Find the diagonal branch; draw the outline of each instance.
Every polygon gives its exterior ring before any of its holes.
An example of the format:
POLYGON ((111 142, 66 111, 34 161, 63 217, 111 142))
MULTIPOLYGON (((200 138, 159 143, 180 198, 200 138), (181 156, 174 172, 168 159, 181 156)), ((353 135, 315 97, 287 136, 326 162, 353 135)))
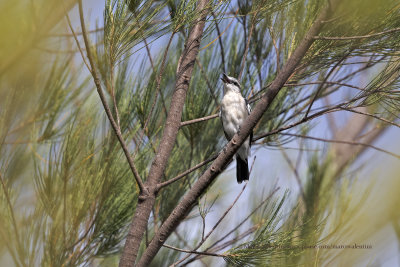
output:
POLYGON ((396 122, 391 121, 379 116, 358 110, 343 107, 340 109, 354 113, 371 117, 386 123, 396 127, 400 128, 400 124, 394 123, 396 122))
POLYGON ((217 158, 217 155, 214 155, 208 159, 203 161, 192 167, 180 174, 175 177, 168 180, 164 182, 158 184, 157 187, 158 187, 157 191, 164 187, 173 183, 184 177, 190 173, 211 162, 217 158))
MULTIPOLYGON (((275 187, 275 189, 271 191, 269 195, 264 199, 239 223, 234 227, 227 233, 216 241, 207 247, 204 251, 204 252, 208 252, 220 250, 221 249, 215 248, 217 244, 221 243, 223 241, 233 233, 239 229, 245 222, 249 220, 251 216, 255 213, 280 189, 280 187, 275 187)), ((197 260, 200 256, 196 256, 191 259, 190 259, 184 263, 188 264, 195 260, 197 260)), ((238 236, 232 240, 228 241, 228 243, 232 242, 233 241, 240 240, 242 235, 238 236)), ((254 230, 250 232, 250 233, 258 229, 260 225, 254 225, 254 226, 250 228, 254 230)), ((222 248, 226 245, 222 244, 222 248)), ((242 234, 246 234, 247 231, 246 231, 242 234)))
POLYGON ((368 143, 351 141, 342 140, 338 140, 328 139, 310 136, 298 134, 286 133, 279 133, 282 135, 303 138, 308 139, 325 142, 328 143, 336 143, 352 145, 357 146, 361 146, 368 147, 387 154, 399 159, 400 159, 400 155, 394 153, 375 146, 368 143))
POLYGON ((253 33, 256 20, 257 13, 256 11, 252 19, 252 22, 249 34, 248 40, 246 44, 245 49, 242 60, 240 71, 238 78, 239 82, 241 79, 241 78, 245 65, 245 63, 248 51, 252 36, 253 33))
POLYGON ((189 255, 194 254, 208 256, 224 257, 228 255, 221 254, 217 254, 208 252, 202 252, 194 250, 187 250, 178 248, 168 245, 164 244, 163 246, 167 248, 169 248, 180 252, 189 253, 189 255))
POLYGON ((205 121, 219 117, 218 116, 218 114, 214 114, 200 118, 195 119, 182 122, 180 126, 182 127, 185 126, 196 123, 205 121))
POLYGON ((70 19, 68 15, 68 13, 66 13, 66 17, 68 24, 73 36, 76 43, 79 51, 84 62, 84 63, 90 72, 91 72, 91 69, 88 64, 84 55, 81 47, 77 37, 73 29, 70 19))
POLYGON ((139 188, 140 192, 143 193, 144 191, 144 186, 139 174, 135 166, 132 158, 128 150, 119 128, 112 115, 112 113, 107 103, 107 101, 102 89, 98 74, 97 73, 92 55, 90 50, 90 46, 87 35, 84 21, 82 4, 82 0, 79 0, 79 12, 82 31, 83 36, 86 48, 87 54, 91 68, 90 72, 91 72, 97 91, 99 95, 105 111, 108 118, 121 146, 129 164, 131 170, 134 176, 139 188))
MULTIPOLYGON (((194 249, 195 250, 199 249, 209 237, 215 230, 222 221, 230 211, 237 202, 240 197, 244 191, 247 186, 247 183, 245 183, 241 190, 233 202, 223 214, 216 223, 213 227, 208 233, 199 243, 194 249)), ((172 266, 176 266, 184 261, 189 257, 190 257, 190 254, 187 255, 172 265, 172 266)))
MULTIPOLYGON (((2 188, 7 204, 10 214, 12 227, 14 232, 17 246, 17 250, 18 254, 22 253, 23 249, 23 246, 21 242, 22 241, 19 234, 19 228, 17 224, 17 222, 15 218, 14 210, 9 193, 4 181, 3 177, 0 172, 0 180, 2 188)), ((17 262, 17 258, 14 254, 11 249, 9 249, 10 253, 15 261, 16 264, 17 262)), ((21 264, 22 266, 26 266, 25 262, 21 259, 21 264)))
POLYGON ((217 33, 219 37, 218 39, 220 47, 221 57, 222 70, 225 74, 226 71, 225 70, 226 65, 225 62, 225 56, 224 47, 222 41, 222 35, 220 31, 216 16, 214 12, 212 10, 211 13, 214 19, 215 25, 217 32, 217 33))
MULTIPOLYGON (((170 45, 171 45, 175 32, 173 32, 170 37, 164 53, 159 72, 156 81, 156 93, 150 110, 148 114, 143 127, 143 131, 139 139, 140 143, 143 139, 144 133, 145 133, 153 112, 159 95, 161 99, 163 99, 163 95, 160 89, 161 82, 163 73, 164 73, 166 61, 170 45)), ((136 146, 136 148, 134 152, 134 158, 137 153, 139 149, 140 146, 136 146)), ((167 115, 167 111, 165 106, 165 102, 162 100, 163 107, 165 112, 167 115)), ((151 54, 148 54, 150 58, 151 58, 151 54)))
POLYGON ((264 113, 269 107, 278 93, 291 76, 298 65, 312 44, 314 40, 313 36, 317 36, 322 27, 322 20, 326 20, 329 16, 332 9, 336 5, 339 0, 333 0, 330 5, 326 6, 311 27, 307 33, 270 86, 268 91, 265 93, 248 118, 241 126, 241 130, 234 136, 217 158, 196 182, 175 208, 170 215, 162 225, 159 230, 155 235, 138 263, 138 266, 148 266, 168 237, 185 217, 190 212, 191 208, 195 205, 198 198, 211 184, 229 162, 241 145, 250 134, 253 129, 261 119, 264 113))
POLYGON ((324 87, 326 82, 339 65, 346 59, 349 54, 349 53, 344 56, 335 64, 324 78, 318 89, 317 89, 315 94, 309 105, 304 117, 304 119, 306 119, 311 109, 313 104, 319 96, 324 87))
POLYGON ((318 36, 316 36, 312 37, 316 40, 346 40, 363 39, 368 38, 375 37, 388 34, 390 33, 399 32, 400 30, 400 28, 396 28, 377 33, 367 35, 357 36, 339 37, 318 36))

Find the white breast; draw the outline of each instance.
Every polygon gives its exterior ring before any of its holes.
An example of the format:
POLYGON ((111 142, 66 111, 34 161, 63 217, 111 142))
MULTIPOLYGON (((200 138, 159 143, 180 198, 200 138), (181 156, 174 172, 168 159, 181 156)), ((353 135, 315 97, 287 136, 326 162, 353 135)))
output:
POLYGON ((239 127, 248 116, 248 112, 246 106, 245 100, 240 93, 232 91, 228 91, 224 96, 221 102, 221 118, 224 126, 224 130, 231 139, 235 133, 239 130, 239 127))

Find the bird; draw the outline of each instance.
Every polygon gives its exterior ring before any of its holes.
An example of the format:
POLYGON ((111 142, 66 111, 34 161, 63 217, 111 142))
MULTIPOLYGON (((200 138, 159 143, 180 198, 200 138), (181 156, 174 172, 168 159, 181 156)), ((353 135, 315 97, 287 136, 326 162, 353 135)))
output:
MULTIPOLYGON (((221 80, 223 81, 224 95, 220 105, 220 110, 219 115, 223 128, 226 139, 230 141, 235 134, 239 131, 242 124, 248 117, 251 112, 251 108, 248 102, 242 95, 240 90, 241 86, 239 82, 236 78, 228 76, 223 72, 221 80)), ((251 133, 238 150, 236 154, 236 173, 237 181, 239 184, 245 181, 249 180, 248 158, 250 155, 250 149, 253 133, 251 133)))

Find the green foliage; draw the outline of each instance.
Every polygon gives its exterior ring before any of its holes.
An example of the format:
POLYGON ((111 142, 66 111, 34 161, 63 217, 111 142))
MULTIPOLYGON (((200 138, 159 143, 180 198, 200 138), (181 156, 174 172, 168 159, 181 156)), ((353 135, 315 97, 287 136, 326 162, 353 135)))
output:
MULTIPOLYGON (((24 0, 14 5, 2 4, 0 11, 0 63, 0 254, 17 266, 73 266, 95 264, 102 266, 115 266, 138 200, 138 189, 126 159, 101 105, 90 74, 79 57, 70 55, 65 47, 80 56, 76 47, 69 47, 73 36, 57 35, 64 25, 58 23, 73 4, 41 0, 30 3, 31 9, 26 8, 24 0), (52 46, 57 47, 55 56, 43 51, 52 46)), ((382 120, 372 127, 383 127, 385 119, 395 125, 399 112, 399 35, 396 29, 400 27, 399 4, 395 0, 375 1, 350 0, 342 3, 323 25, 321 32, 301 62, 254 129, 254 136, 286 129, 306 135, 314 125, 305 118, 342 102, 335 110, 365 106, 372 115, 382 120), (367 87, 342 85, 353 81, 360 69, 372 72, 362 72, 367 87), (329 95, 335 99, 335 104, 329 105, 320 101, 329 95), (337 37, 332 40, 321 37, 337 37)), ((175 88, 176 73, 188 33, 202 12, 196 11, 197 1, 171 1, 106 0, 101 27, 96 27, 96 35, 90 33, 91 49, 106 99, 115 120, 119 119, 121 133, 141 177, 146 180, 161 139, 175 88)), ((218 113, 222 91, 219 79, 222 71, 232 76, 241 76, 242 92, 254 106, 303 39, 327 1, 321 0, 259 0, 255 1, 209 1, 203 37, 183 108, 182 122, 218 113)), ((342 179, 344 170, 336 170, 335 157, 327 153, 308 153, 307 171, 299 174, 303 192, 297 196, 279 193, 282 197, 266 201, 246 222, 254 232, 236 241, 242 231, 237 229, 222 241, 231 238, 232 242, 214 252, 225 250, 224 259, 228 264, 239 266, 287 265, 328 263, 335 253, 304 250, 303 246, 335 240, 334 234, 351 232, 346 218, 363 204, 359 199, 352 205, 354 190, 351 179, 342 179)), ((226 143, 219 119, 213 119, 181 127, 162 178, 164 182, 218 153, 226 143)), ((146 234, 148 240, 209 165, 205 165, 159 191, 146 234)), ((167 241, 177 247, 189 247, 201 239, 200 235, 193 237, 192 221, 188 221, 167 241), (194 239, 188 245, 185 238, 194 239)), ((213 187, 199 201, 202 205, 190 218, 206 219, 214 216, 211 207, 218 210, 221 198, 208 197, 213 187)), ((163 248, 153 262, 154 266, 170 265, 182 256, 182 252, 163 248)), ((296 139, 275 134, 259 140, 256 146, 280 147, 296 139)), ((146 248, 146 240, 142 240, 141 251, 146 248)), ((390 220, 397 226, 398 216, 390 220)))

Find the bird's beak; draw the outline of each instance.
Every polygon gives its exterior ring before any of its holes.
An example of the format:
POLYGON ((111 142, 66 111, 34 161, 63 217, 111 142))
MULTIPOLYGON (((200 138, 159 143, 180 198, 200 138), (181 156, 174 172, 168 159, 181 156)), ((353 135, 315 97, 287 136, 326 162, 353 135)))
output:
POLYGON ((228 77, 224 72, 222 75, 221 81, 222 79, 223 83, 228 83, 229 81, 228 77))

